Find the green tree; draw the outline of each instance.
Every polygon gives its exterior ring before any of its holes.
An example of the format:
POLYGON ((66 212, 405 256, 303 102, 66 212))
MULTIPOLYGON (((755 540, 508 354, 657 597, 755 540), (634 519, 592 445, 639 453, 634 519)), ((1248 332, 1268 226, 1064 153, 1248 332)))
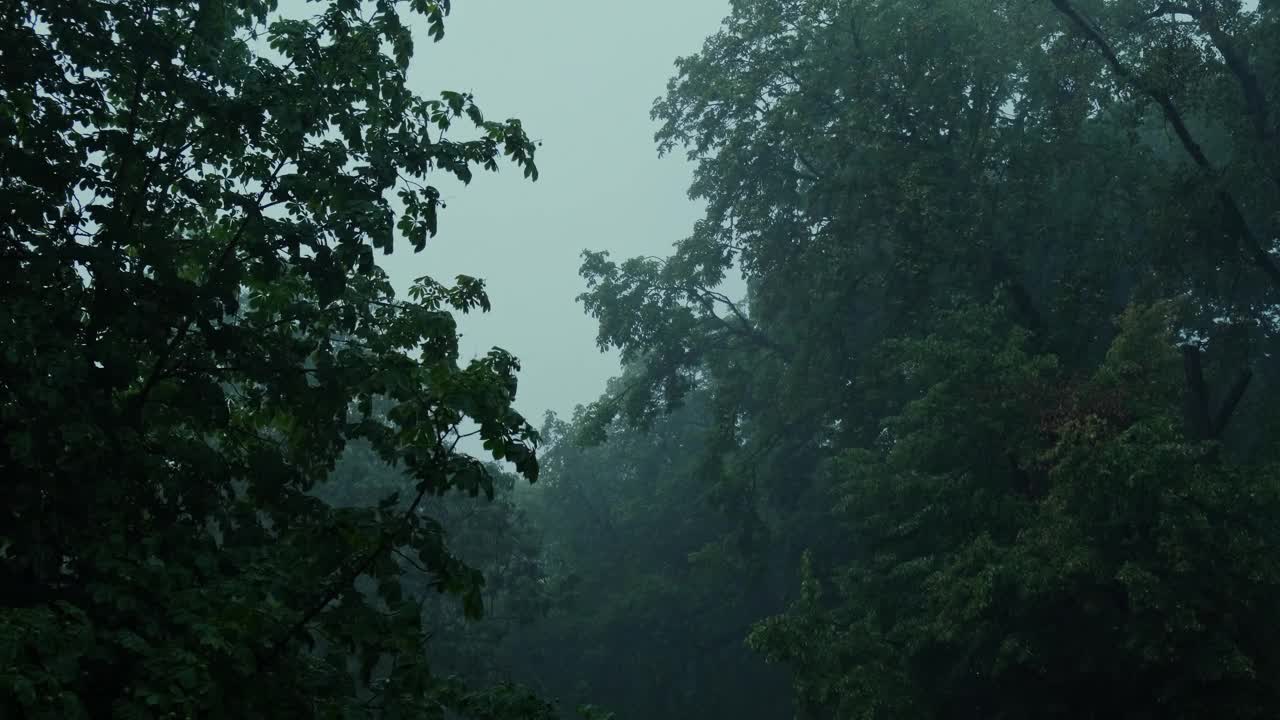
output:
MULTIPOLYGON (((437 525, 431 530, 450 546, 462 562, 475 570, 484 610, 483 622, 474 622, 454 598, 443 592, 446 588, 414 558, 409 548, 396 547, 392 551, 401 569, 401 593, 420 604, 424 624, 432 639, 427 648, 427 658, 458 676, 477 683, 495 683, 507 680, 519 658, 503 651, 506 638, 546 615, 550 601, 543 563, 541 539, 516 494, 519 478, 494 464, 487 469, 493 481, 494 497, 456 493, 434 498, 424 521, 437 525)), ((369 507, 394 496, 396 510, 404 512, 415 495, 413 478, 382 461, 366 441, 349 442, 329 479, 312 492, 334 507, 369 507)), ((369 577, 361 579, 360 586, 367 594, 376 596, 377 588, 369 577)))
POLYGON ((754 619, 783 608, 771 593, 745 592, 739 583, 741 556, 725 543, 726 519, 708 499, 710 485, 695 448, 705 442, 712 424, 704 393, 697 393, 678 411, 656 419, 648 432, 634 430, 615 420, 605 445, 584 445, 582 434, 590 430, 588 419, 579 416, 568 422, 551 416, 543 429, 542 474, 538 486, 529 490, 523 502, 541 537, 550 604, 546 617, 512 634, 505 652, 514 653, 513 666, 541 691, 566 701, 597 703, 617 713, 617 718, 785 717, 787 705, 785 679, 746 649, 743 640, 754 619))
POLYGON ((768 657, 795 667, 797 702, 813 716, 896 718, 1012 718, 1269 716, 1280 703, 1280 656, 1273 650, 1280 629, 1271 618, 1280 570, 1270 550, 1280 541, 1280 530, 1270 518, 1280 509, 1280 485, 1274 465, 1212 462, 1212 447, 1188 439, 1182 423, 1180 358, 1171 341, 1168 305, 1126 312, 1117 339, 1093 376, 1074 383, 1062 375, 1055 358, 1029 354, 1025 334, 1008 331, 993 312, 949 319, 971 334, 941 333, 895 347, 894 363, 911 363, 922 393, 886 423, 891 440, 878 449, 850 449, 832 462, 829 472, 840 480, 838 514, 844 536, 861 551, 824 580, 811 568, 803 595, 788 611, 759 625, 750 641, 768 657))
POLYGON ((449 3, 333 0, 301 19, 279 17, 274 0, 151 0, 60 2, 20 0, 0 6, 0 278, 0 557, 0 715, 21 718, 511 717, 544 717, 548 706, 508 687, 470 689, 426 662, 428 634, 391 551, 398 548, 473 615, 481 612, 480 576, 448 546, 426 500, 456 490, 493 495, 493 475, 481 461, 456 450, 464 427, 475 427, 487 450, 533 480, 535 431, 513 410, 518 362, 502 349, 460 366, 454 313, 489 308, 481 281, 464 276, 451 286, 423 276, 398 300, 374 253, 391 253, 397 236, 419 251, 436 231, 440 194, 427 180, 437 170, 468 182, 475 168, 497 169, 504 156, 535 179, 534 148, 517 120, 489 121, 465 93, 420 98, 405 85, 413 44, 405 12, 423 17, 434 40, 440 39, 449 3), (345 507, 326 504, 311 493, 353 439, 411 478, 409 501, 345 507), (371 596, 356 587, 362 577, 377 589, 371 596))
POLYGON ((601 345, 619 348, 633 378, 589 412, 602 429, 618 414, 644 426, 697 391, 707 393, 718 430, 702 447, 741 552, 801 588, 790 610, 760 624, 751 644, 792 671, 800 717, 1197 717, 1219 712, 1241 717, 1273 716, 1280 704, 1268 601, 1280 576, 1264 549, 1274 545, 1276 415, 1264 400, 1276 381, 1276 237, 1280 235, 1280 122, 1272 104, 1280 89, 1280 17, 1273 3, 1251 10, 1236 2, 983 2, 743 0, 698 54, 677 61, 677 75, 655 107, 661 149, 686 148, 697 167, 691 194, 708 202, 707 215, 666 259, 585 256, 586 309, 599 320, 601 345), (746 280, 745 299, 731 297, 724 282, 738 273, 746 280))

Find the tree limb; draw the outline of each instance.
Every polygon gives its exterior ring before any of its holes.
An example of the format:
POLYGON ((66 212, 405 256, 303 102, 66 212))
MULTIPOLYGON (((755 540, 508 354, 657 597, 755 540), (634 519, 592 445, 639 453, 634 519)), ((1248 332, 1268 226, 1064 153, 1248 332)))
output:
POLYGON ((1025 321, 1032 334, 1038 336, 1042 335, 1044 328, 1044 322, 1043 317, 1025 286, 1016 276, 1008 260, 999 254, 993 256, 991 262, 992 272, 997 281, 1001 283, 1025 321))
MULTIPOLYGON (((1115 75, 1133 86, 1160 106, 1167 121, 1172 127, 1184 150, 1206 177, 1216 184, 1218 174, 1201 147, 1195 140, 1174 101, 1168 94, 1144 82, 1122 63, 1115 51, 1094 24, 1083 16, 1069 0, 1050 0, 1060 13, 1070 20, 1089 41, 1098 48, 1115 75)), ((1276 288, 1280 290, 1280 269, 1250 229, 1234 196, 1227 189, 1218 189, 1216 197, 1224 213, 1227 227, 1254 262, 1276 288)))
MULTIPOLYGON (((178 331, 161 352, 138 394, 131 400, 130 409, 134 422, 140 426, 142 412, 155 386, 168 369, 168 364, 173 356, 189 335, 194 323, 193 315, 189 311, 183 315, 178 327, 178 331)), ((233 235, 224 246, 220 255, 211 271, 220 271, 233 256, 251 220, 262 218, 260 212, 246 212, 233 235)), ((278 162, 267 181, 263 185, 254 202, 260 211, 264 198, 273 187, 280 171, 287 162, 287 158, 282 158, 278 162)))
POLYGON ((1212 438, 1212 422, 1210 418, 1207 390, 1203 375, 1201 360, 1201 349, 1197 346, 1189 344, 1182 346, 1184 373, 1186 385, 1185 414, 1189 434, 1194 441, 1203 441, 1212 438))
POLYGON ((1143 19, 1149 19, 1168 14, 1186 15, 1194 19, 1200 30, 1207 35, 1240 85, 1246 103, 1246 114, 1252 118, 1259 139, 1266 140, 1269 135, 1268 118, 1269 110, 1266 95, 1244 52, 1237 46, 1235 39, 1224 30, 1217 20, 1216 13, 1202 7, 1194 7, 1180 3, 1164 2, 1143 19))
POLYGON ((1216 439, 1221 435, 1234 413, 1252 378, 1252 371, 1247 368, 1240 372, 1227 394, 1215 417, 1211 429, 1211 436, 1216 439))
MULTIPOLYGON (((381 556, 394 548, 394 542, 399 530, 409 526, 411 520, 430 488, 424 483, 408 508, 401 516, 397 531, 384 529, 377 543, 371 551, 336 571, 334 579, 315 601, 285 632, 279 635, 258 653, 259 671, 275 662, 291 641, 345 590, 372 566, 381 556)), ((444 450, 442 441, 438 441, 437 452, 443 451, 445 455, 451 454, 453 449, 444 450)))
POLYGON ((740 323, 740 327, 732 324, 708 308, 707 313, 732 333, 745 337, 785 358, 790 358, 790 352, 784 347, 762 332, 732 300, 722 293, 700 286, 694 286, 692 290, 705 304, 709 305, 715 302, 723 303, 733 314, 740 323))

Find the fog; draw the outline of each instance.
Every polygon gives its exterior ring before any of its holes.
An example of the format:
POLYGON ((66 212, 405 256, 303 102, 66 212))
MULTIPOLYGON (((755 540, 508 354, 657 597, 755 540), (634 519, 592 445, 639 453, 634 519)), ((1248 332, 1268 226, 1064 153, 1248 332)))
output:
POLYGON ((0 4, 0 720, 785 720, 1186 720, 1280 716, 1280 175, 1280 0, 545 0, 11 0, 0 4))

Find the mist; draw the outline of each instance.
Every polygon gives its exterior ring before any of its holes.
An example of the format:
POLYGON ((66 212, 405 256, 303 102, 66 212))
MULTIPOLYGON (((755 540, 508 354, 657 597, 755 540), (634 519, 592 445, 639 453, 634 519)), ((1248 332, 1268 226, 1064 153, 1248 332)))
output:
POLYGON ((1280 717, 1280 417, 1272 401, 1280 367, 1280 3, 1224 0, 749 0, 682 2, 436 0, 16 0, 0 9, 0 703, 0 720, 436 719, 441 720, 845 720, 1280 717))

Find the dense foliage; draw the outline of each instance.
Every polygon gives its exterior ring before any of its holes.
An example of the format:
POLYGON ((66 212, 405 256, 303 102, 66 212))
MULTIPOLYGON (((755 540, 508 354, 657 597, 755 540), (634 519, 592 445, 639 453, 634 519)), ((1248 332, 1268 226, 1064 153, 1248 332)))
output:
POLYGON ((460 366, 454 313, 489 307, 481 281, 461 276, 453 286, 420 277, 406 301, 396 298, 374 252, 391 253, 396 234, 418 250, 436 230, 440 193, 425 180, 435 170, 469 181, 474 167, 496 169, 504 155, 533 177, 533 146, 517 121, 487 121, 466 94, 417 97, 404 81, 413 48, 404 12, 419 13, 439 40, 448 3, 332 2, 310 7, 311 17, 282 18, 273 0, 21 2, 0 6, 0 195, 3 199, 0 347, 0 494, 0 716, 22 718, 524 717, 544 716, 548 706, 506 686, 470 688, 425 661, 430 633, 397 557, 408 558, 431 587, 460 599, 471 616, 482 612, 481 576, 452 552, 428 500, 454 489, 493 495, 494 476, 481 461, 455 449, 465 427, 474 426, 485 447, 534 480, 533 429, 513 409, 517 362, 502 350, 460 366), (408 500, 331 505, 310 492, 353 440, 410 477, 408 500))
POLYGON ((534 148, 518 121, 490 122, 464 93, 421 98, 406 87, 412 13, 440 40, 447 1, 329 0, 304 19, 280 16, 271 0, 14 1, 0 7, 0 439, 0 716, 20 718, 547 718, 580 703, 588 716, 630 718, 1270 718, 1280 714, 1280 416, 1268 402, 1280 380, 1280 12, 1276 0, 733 0, 729 17, 696 55, 683 58, 654 112, 661 152, 688 151, 706 215, 665 259, 584 253, 582 302, 624 368, 596 402, 535 431, 514 408, 518 362, 502 350, 462 365, 454 314, 489 307, 481 280, 421 278, 398 299, 374 254, 434 236, 441 204, 433 170, 464 180, 507 159, 535 178, 534 148))
MULTIPOLYGON (((516 500, 519 478, 492 464, 488 469, 494 486, 494 496, 453 493, 432 499, 428 515, 438 534, 460 561, 477 573, 474 588, 483 608, 483 622, 476 622, 468 607, 440 589, 434 574, 403 548, 392 549, 401 573, 399 592, 420 605, 423 623, 431 638, 425 650, 429 662, 471 682, 493 684, 506 681, 510 669, 493 661, 494 650, 509 634, 546 614, 548 599, 537 534, 516 500)), ((367 442, 357 441, 350 443, 328 480, 314 489, 314 494, 336 507, 355 508, 374 506, 392 496, 398 501, 392 506, 403 512, 414 498, 414 482, 405 473, 379 459, 367 442)), ((366 594, 378 591, 371 578, 361 578, 357 583, 366 594)))
POLYGON ((740 554, 723 542, 728 522, 708 500, 698 451, 712 422, 701 395, 642 433, 615 422, 608 445, 583 447, 580 420, 568 422, 552 417, 543 430, 542 479, 522 504, 542 537, 549 605, 546 615, 514 634, 504 653, 512 655, 512 668, 545 694, 570 704, 599 703, 623 717, 785 717, 786 685, 756 657, 742 651, 751 623, 777 605, 777 594, 764 587, 744 587, 740 554))
POLYGON ((801 591, 751 632, 750 647, 791 672, 797 716, 845 718, 1268 717, 1280 710, 1280 670, 1272 603, 1279 585, 1275 414, 1264 399, 1276 383, 1277 236, 1280 232, 1280 126, 1272 100, 1280 93, 1280 14, 1274 3, 1044 2, 737 0, 722 30, 686 59, 655 109, 663 149, 686 148, 698 165, 691 193, 708 203, 707 215, 666 259, 585 255, 586 307, 600 322, 600 344, 620 348, 632 379, 588 410, 583 431, 604 429, 618 416, 644 427, 697 393, 716 425, 702 446, 705 489, 734 523, 725 536, 743 555, 735 593, 756 593, 779 573, 801 591), (739 272, 747 283, 743 301, 728 291, 739 272))

